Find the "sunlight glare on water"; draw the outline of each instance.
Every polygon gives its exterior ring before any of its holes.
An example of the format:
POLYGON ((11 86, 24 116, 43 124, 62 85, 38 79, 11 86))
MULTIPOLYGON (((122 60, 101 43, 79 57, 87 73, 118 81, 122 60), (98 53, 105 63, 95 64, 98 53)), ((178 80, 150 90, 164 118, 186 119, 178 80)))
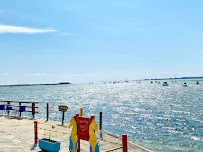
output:
POLYGON ((148 81, 144 81, 140 83, 133 82, 129 83, 103 84, 75 84, 55 86, 29 86, 7 87, 0 87, 0 100, 29 101, 38 101, 39 105, 37 117, 46 118, 46 103, 50 102, 50 119, 54 120, 61 121, 61 114, 58 110, 58 105, 68 105, 69 108, 65 116, 65 122, 69 123, 70 118, 76 113, 79 113, 79 110, 82 106, 84 116, 88 117, 92 114, 96 116, 96 121, 99 125, 99 112, 103 111, 103 129, 111 132, 120 136, 125 133, 128 134, 128 139, 140 145, 153 151, 162 151, 166 152, 175 151, 190 151, 201 152, 203 148, 203 80, 197 86, 194 81, 187 81, 188 87, 182 87, 183 81, 178 81, 178 83, 169 82, 169 86, 163 86, 160 84, 154 83, 152 84, 148 81))

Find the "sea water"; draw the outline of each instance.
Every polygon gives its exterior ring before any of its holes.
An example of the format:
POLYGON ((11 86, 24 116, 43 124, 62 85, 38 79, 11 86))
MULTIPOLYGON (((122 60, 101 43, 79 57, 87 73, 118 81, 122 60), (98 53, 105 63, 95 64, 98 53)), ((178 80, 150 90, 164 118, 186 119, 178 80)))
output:
POLYGON ((24 86, 0 87, 0 100, 29 101, 37 101, 39 102, 36 117, 38 117, 46 119, 46 103, 49 103, 50 108, 49 119, 54 120, 61 121, 61 112, 58 111, 58 105, 66 105, 69 107, 67 112, 65 114, 65 122, 68 123, 73 115, 79 113, 81 106, 83 109, 83 116, 88 117, 95 114, 96 121, 99 127, 99 112, 103 112, 103 124, 102 129, 109 131, 119 136, 123 134, 127 134, 129 140, 146 148, 157 152, 161 151, 168 152, 176 151, 201 152, 203 151, 203 82, 202 80, 198 86, 195 81, 187 80, 178 80, 177 83, 170 81, 168 81, 169 86, 163 86, 157 83, 148 81, 142 81, 139 83, 135 81, 127 83, 118 83, 114 84, 110 83, 84 84, 78 84, 42 86, 24 86), (188 86, 184 87, 182 86, 185 81, 188 86))

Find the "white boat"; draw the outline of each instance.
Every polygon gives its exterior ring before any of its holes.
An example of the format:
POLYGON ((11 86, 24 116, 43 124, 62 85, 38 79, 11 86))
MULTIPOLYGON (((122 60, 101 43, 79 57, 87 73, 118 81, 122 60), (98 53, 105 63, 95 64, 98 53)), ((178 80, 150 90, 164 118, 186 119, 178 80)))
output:
POLYGON ((185 83, 181 86, 187 87, 187 84, 185 83))
POLYGON ((162 86, 163 85, 164 86, 168 86, 168 83, 167 82, 163 82, 162 86))

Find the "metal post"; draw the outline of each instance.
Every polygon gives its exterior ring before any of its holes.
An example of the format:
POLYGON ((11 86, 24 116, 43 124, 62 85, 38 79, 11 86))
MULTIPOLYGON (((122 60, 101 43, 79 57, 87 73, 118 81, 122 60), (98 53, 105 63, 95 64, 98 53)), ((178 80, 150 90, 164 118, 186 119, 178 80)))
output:
POLYGON ((83 108, 80 108, 80 117, 82 117, 82 114, 83 108))
POLYGON ((102 112, 100 112, 100 129, 99 127, 100 131, 100 138, 103 139, 102 134, 102 112))
POLYGON ((34 137, 35 143, 36 145, 38 142, 38 138, 37 134, 38 136, 37 127, 37 121, 34 121, 34 131, 35 139, 34 137))
POLYGON ((123 151, 123 152, 127 152, 127 134, 123 134, 122 137, 123 151))
MULTIPOLYGON (((19 109, 20 111, 21 103, 21 102, 19 102, 19 109)), ((19 114, 20 118, 21 116, 21 111, 19 114)))
POLYGON ((65 111, 62 111, 62 125, 64 125, 64 117, 65 111))
POLYGON ((100 130, 102 130, 102 112, 100 112, 100 130))
MULTIPOLYGON (((78 135, 78 151, 76 152, 80 152, 80 137, 78 135)), ((76 113, 75 116, 76 118, 79 117, 79 113, 76 113)), ((76 119, 76 121, 77 121, 77 120, 76 119)))
POLYGON ((49 118, 49 103, 47 103, 47 122, 49 118))

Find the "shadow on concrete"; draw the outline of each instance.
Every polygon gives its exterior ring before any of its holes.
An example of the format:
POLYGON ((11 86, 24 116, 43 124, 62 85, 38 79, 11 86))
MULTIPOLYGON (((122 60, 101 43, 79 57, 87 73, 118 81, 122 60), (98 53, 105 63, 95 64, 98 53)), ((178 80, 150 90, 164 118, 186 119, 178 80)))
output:
POLYGON ((61 124, 57 124, 57 126, 64 127, 64 128, 68 128, 68 127, 61 124))
POLYGON ((29 150, 35 150, 35 149, 37 146, 37 144, 33 144, 33 147, 29 150))
POLYGON ((31 120, 35 120, 35 118, 30 117, 32 118, 28 117, 22 117, 11 115, 8 116, 6 113, 6 115, 0 114, 0 117, 4 117, 8 119, 13 119, 22 120, 26 119, 31 120))

